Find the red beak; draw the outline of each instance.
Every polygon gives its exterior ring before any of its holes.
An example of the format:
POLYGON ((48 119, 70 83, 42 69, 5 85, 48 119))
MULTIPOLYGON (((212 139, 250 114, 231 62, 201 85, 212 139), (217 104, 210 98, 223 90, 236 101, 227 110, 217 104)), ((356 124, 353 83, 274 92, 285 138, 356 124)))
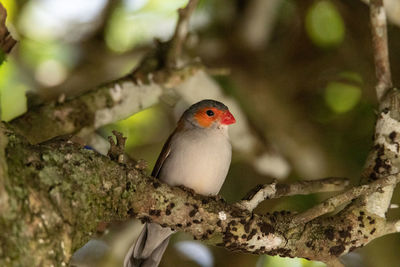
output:
POLYGON ((225 112, 224 113, 221 120, 221 124, 228 125, 235 123, 236 121, 234 117, 229 111, 229 110, 225 112))

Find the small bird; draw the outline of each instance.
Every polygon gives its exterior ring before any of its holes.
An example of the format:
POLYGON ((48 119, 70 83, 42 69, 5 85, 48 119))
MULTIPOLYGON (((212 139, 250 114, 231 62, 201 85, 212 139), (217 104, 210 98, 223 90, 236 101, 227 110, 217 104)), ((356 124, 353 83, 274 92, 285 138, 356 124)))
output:
MULTIPOLYGON (((172 186, 183 186, 192 189, 198 194, 210 196, 218 193, 224 182, 231 162, 232 150, 228 134, 228 125, 236 122, 234 117, 223 103, 213 100, 203 100, 189 107, 183 114, 178 122, 177 126, 164 145, 152 172, 153 176, 172 186)), ((146 223, 136 242, 128 252, 124 262, 124 267, 157 267, 168 244, 170 236, 173 232, 170 228, 163 228, 155 223, 146 223)))

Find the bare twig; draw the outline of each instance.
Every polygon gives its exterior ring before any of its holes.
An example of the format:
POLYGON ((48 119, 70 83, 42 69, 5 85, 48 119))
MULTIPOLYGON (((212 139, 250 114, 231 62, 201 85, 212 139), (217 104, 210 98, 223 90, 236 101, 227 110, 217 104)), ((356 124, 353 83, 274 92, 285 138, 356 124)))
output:
POLYGON ((10 34, 7 28, 6 27, 5 23, 7 15, 6 9, 3 7, 1 3, 0 4, 0 50, 5 53, 9 53, 13 47, 16 43, 16 42, 10 34))
POLYGON ((261 202, 267 199, 277 198, 286 196, 297 195, 304 195, 312 193, 323 192, 329 192, 342 190, 349 184, 348 179, 344 178, 325 178, 325 179, 306 181, 302 181, 291 184, 278 184, 274 182, 270 184, 260 185, 251 190, 249 194, 241 201, 237 205, 242 208, 246 209, 250 211, 254 210, 261 202))
POLYGON ((351 188, 351 189, 343 193, 336 196, 332 197, 308 210, 295 216, 292 221, 293 226, 300 224, 306 223, 320 216, 333 211, 341 205, 348 203, 353 200, 365 194, 371 194, 386 186, 390 185, 394 185, 400 182, 400 174, 390 175, 391 176, 384 177, 370 184, 351 188))
POLYGON ((178 20, 173 37, 170 41, 170 45, 169 50, 167 54, 166 61, 167 67, 171 68, 176 66, 177 61, 181 55, 182 49, 183 44, 187 36, 189 25, 189 21, 190 17, 198 3, 198 0, 190 0, 185 8, 178 9, 179 16, 178 20))
POLYGON ((395 220, 397 221, 390 221, 386 223, 385 231, 382 232, 385 234, 397 233, 400 232, 400 220, 395 220))
POLYGON ((276 188, 276 182, 270 183, 272 184, 259 185, 252 190, 250 192, 246 198, 236 204, 238 206, 249 211, 253 211, 261 202, 267 199, 269 199, 276 194, 277 189, 276 188))
POLYGON ((386 20, 386 15, 385 10, 383 4, 383 0, 370 0, 370 14, 372 37, 373 44, 376 74, 378 81, 376 87, 376 91, 379 102, 382 98, 392 86, 389 58, 388 48, 386 20))
POLYGON ((120 132, 113 130, 112 132, 114 135, 116 139, 116 144, 112 136, 108 136, 108 139, 110 143, 110 148, 107 155, 113 160, 118 161, 116 162, 123 163, 124 161, 124 157, 125 143, 127 138, 123 136, 120 132))

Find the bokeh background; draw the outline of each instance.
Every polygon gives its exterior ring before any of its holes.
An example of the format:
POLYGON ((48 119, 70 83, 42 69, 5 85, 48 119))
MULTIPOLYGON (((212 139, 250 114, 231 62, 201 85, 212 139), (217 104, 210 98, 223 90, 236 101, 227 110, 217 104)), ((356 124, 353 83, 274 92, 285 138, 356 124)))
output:
MULTIPOLYGON (((208 69, 208 73, 226 95, 233 99, 245 115, 251 134, 262 142, 262 151, 254 151, 252 156, 234 150, 232 166, 221 193, 227 201, 232 202, 239 199, 257 184, 270 182, 274 177, 286 182, 332 176, 350 177, 352 184, 357 184, 366 156, 371 146, 375 119, 376 99, 374 89, 375 78, 371 41, 368 6, 361 0, 201 0, 191 20, 191 31, 186 48, 189 55, 200 58, 208 69), (271 164, 274 171, 264 166, 271 164)), ((81 94, 106 82, 123 76, 133 69, 147 52, 152 49, 154 37, 166 41, 173 32, 177 17, 176 10, 186 4, 188 0, 29 0, 0 0, 8 12, 7 26, 18 41, 11 54, 0 66, 0 114, 2 120, 9 121, 25 112, 29 107, 43 102, 81 94)), ((173 237, 160 266, 264 266, 324 266, 323 264, 304 260, 234 253, 191 240, 190 236, 179 233, 173 237)), ((99 134, 105 137, 115 128, 128 137, 127 153, 133 157, 145 159, 151 169, 164 142, 176 123, 168 103, 160 103, 129 118, 98 130, 99 134)), ((384 236, 345 257, 346 266, 400 266, 400 235, 384 236)), ((394 85, 400 84, 400 0, 386 0, 389 20, 388 31, 390 56, 394 85)), ((266 202, 256 209, 260 213, 282 209, 300 211, 307 209, 330 195, 324 194, 291 197, 266 202)), ((389 217, 400 218, 400 212, 396 209, 389 211, 389 217)), ((400 203, 400 193, 396 190, 392 203, 400 203)))

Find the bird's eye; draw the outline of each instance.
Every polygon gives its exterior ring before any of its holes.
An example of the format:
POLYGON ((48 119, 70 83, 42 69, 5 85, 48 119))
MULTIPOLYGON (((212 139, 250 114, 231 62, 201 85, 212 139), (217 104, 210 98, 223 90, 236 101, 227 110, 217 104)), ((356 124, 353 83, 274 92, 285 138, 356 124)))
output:
POLYGON ((212 110, 208 110, 207 109, 206 114, 211 117, 212 116, 214 116, 214 112, 212 110))

